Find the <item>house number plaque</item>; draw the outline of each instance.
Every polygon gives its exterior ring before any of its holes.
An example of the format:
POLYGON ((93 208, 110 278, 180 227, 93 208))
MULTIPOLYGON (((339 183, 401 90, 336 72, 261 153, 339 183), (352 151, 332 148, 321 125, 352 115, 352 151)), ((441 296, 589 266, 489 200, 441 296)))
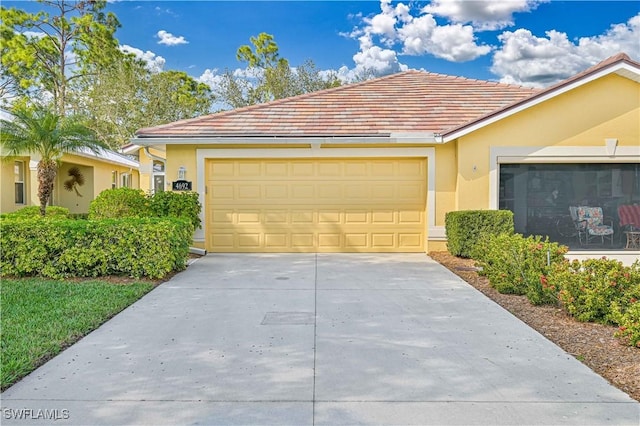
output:
POLYGON ((192 182, 190 181, 182 180, 178 180, 173 182, 172 183, 172 190, 177 191, 191 191, 192 189, 192 182))

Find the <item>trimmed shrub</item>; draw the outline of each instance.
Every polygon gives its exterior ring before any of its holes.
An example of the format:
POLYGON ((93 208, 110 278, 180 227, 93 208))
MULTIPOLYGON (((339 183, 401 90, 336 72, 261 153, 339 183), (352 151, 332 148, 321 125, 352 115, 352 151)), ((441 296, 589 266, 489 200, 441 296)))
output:
POLYGON ((612 311, 613 317, 619 326, 618 330, 614 335, 622 340, 627 344, 639 348, 640 348, 640 301, 636 300, 628 307, 625 313, 616 303, 612 307, 612 311))
POLYGON ((599 259, 588 259, 581 262, 575 260, 571 262, 566 261, 555 265, 547 278, 549 283, 559 288, 559 299, 570 314, 580 321, 586 322, 588 321, 606 324, 616 324, 620 318, 620 315, 624 315, 629 307, 640 299, 640 267, 637 263, 630 267, 625 267, 621 262, 611 259, 603 258, 599 259), (612 308, 617 307, 617 314, 612 308))
POLYGON ((199 215, 201 210, 201 206, 198 197, 198 193, 194 192, 173 192, 165 191, 163 192, 157 192, 151 196, 150 202, 150 206, 152 213, 156 216, 163 217, 167 216, 187 219, 193 224, 194 230, 201 227, 201 221, 199 215))
POLYGON ((486 234, 495 235, 504 234, 514 234, 514 229, 513 212, 506 210, 470 210, 466 211, 457 211, 445 213, 445 225, 448 251, 453 255, 467 258, 471 257, 473 248, 482 236, 486 234))
POLYGON ((549 284, 547 276, 550 271, 550 265, 563 262, 568 248, 555 243, 549 242, 548 237, 532 236, 525 238, 519 234, 501 234, 497 235, 485 235, 481 238, 472 251, 473 257, 482 268, 480 274, 485 276, 489 279, 490 285, 501 293, 526 295, 530 302, 535 305, 557 303, 557 296, 559 289, 555 284, 549 284))
POLYGON ((88 215, 89 219, 99 219, 141 217, 173 217, 187 219, 192 225, 194 230, 201 226, 200 214, 201 206, 196 192, 171 192, 167 191, 157 192, 152 195, 146 195, 143 191, 126 188, 118 188, 106 190, 100 193, 96 199, 91 202, 88 215))
MULTIPOLYGON (((41 218, 40 213, 40 206, 28 206, 20 209, 14 212, 3 214, 2 217, 11 218, 34 218, 36 217, 41 218)), ((46 206, 45 218, 67 218, 70 216, 69 209, 63 207, 57 206, 46 206)))
POLYGON ((147 217, 151 216, 150 202, 143 191, 129 188, 117 188, 103 191, 90 203, 89 210, 89 219, 104 219, 117 218, 140 217, 147 217))
POLYGON ((53 278, 61 278, 73 276, 92 277, 107 275, 124 275, 136 278, 146 277, 161 278, 170 272, 185 269, 193 229, 191 223, 183 219, 173 218, 131 218, 127 219, 94 221, 74 220, 45 221, 36 219, 12 220, 3 218, 0 239, 0 276, 31 276, 36 275, 53 278))

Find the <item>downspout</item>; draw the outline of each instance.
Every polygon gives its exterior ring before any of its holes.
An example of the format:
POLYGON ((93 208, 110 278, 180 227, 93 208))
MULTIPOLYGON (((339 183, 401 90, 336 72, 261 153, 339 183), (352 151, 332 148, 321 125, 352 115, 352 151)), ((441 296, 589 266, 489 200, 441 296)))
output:
POLYGON ((156 156, 150 153, 149 149, 150 148, 145 146, 143 149, 146 155, 152 159, 153 160, 161 161, 165 166, 166 168, 166 159, 156 156))

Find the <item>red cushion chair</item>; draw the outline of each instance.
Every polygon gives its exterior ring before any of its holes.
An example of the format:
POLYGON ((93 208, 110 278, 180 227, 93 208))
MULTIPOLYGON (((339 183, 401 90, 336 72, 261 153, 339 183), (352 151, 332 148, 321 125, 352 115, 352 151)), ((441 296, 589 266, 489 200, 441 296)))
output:
POLYGON ((626 227, 630 227, 630 230, 640 229, 640 205, 620 205, 618 208, 619 223, 621 228, 626 227))

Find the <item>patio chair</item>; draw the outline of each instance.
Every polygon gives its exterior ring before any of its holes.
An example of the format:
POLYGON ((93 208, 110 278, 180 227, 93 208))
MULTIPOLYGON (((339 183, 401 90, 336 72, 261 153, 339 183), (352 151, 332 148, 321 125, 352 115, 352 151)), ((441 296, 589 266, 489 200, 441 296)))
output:
POLYGON ((584 228, 585 244, 589 244, 594 237, 600 237, 602 244, 604 244, 605 237, 610 239, 611 245, 613 245, 613 238, 614 232, 613 225, 613 221, 609 221, 611 224, 604 224, 605 220, 603 215, 603 211, 601 207, 578 206, 576 209, 577 223, 584 228))
POLYGON ((630 230, 628 231, 640 230, 640 205, 619 205, 618 210, 619 224, 621 229, 630 230))
POLYGON ((569 212, 574 225, 577 237, 580 245, 586 244, 586 220, 579 221, 577 212, 578 206, 569 206, 569 212))

